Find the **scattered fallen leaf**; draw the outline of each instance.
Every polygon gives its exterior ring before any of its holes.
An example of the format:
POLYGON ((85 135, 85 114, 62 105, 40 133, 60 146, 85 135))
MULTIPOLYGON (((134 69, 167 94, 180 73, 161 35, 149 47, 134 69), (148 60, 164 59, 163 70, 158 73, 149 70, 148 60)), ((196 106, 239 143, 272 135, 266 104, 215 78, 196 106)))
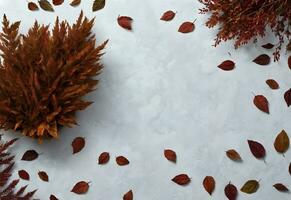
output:
POLYGON ((94 0, 93 7, 92 8, 93 12, 100 10, 104 8, 106 3, 105 0, 94 0))
POLYGON ((161 20, 166 21, 170 21, 175 17, 176 13, 171 10, 167 11, 164 13, 160 19, 161 20))
POLYGON ((39 0, 38 2, 40 6, 43 10, 53 12, 54 10, 50 2, 46 0, 39 0))
POLYGON ((252 153, 256 158, 261 159, 265 157, 266 152, 264 146, 258 142, 250 140, 248 140, 248 144, 250 149, 252 153))
POLYGON ((236 200, 237 198, 238 192, 236 186, 232 185, 234 184, 229 183, 225 188, 224 190, 226 197, 230 200, 236 200))
POLYGON ((80 152, 84 147, 85 145, 85 139, 82 137, 76 137, 73 141, 71 145, 72 145, 73 150, 73 154, 80 152))
POLYGON ((235 67, 235 63, 233 61, 229 60, 227 60, 223 61, 219 66, 218 64, 218 68, 223 69, 221 70, 229 71, 234 69, 235 67))
POLYGON ((289 138, 286 132, 284 131, 286 130, 282 130, 277 136, 275 140, 274 145, 275 148, 278 153, 282 153, 283 154, 288 150, 289 146, 290 143, 289 138))
POLYGON ((28 9, 32 11, 33 11, 39 10, 39 7, 37 6, 38 5, 33 2, 28 2, 28 9))
POLYGON ((291 88, 285 92, 284 97, 286 103, 288 107, 291 105, 291 88))
POLYGON ((268 114, 269 114, 269 105, 268 101, 266 97, 262 95, 256 95, 254 98, 253 102, 256 107, 260 110, 268 114))
POLYGON ((205 189, 209 194, 209 195, 213 195, 212 194, 215 188, 215 179, 211 176, 206 176, 203 181, 203 185, 205 189))
POLYGON ((279 89, 279 84, 273 79, 268 79, 267 81, 266 79, 266 83, 271 89, 276 90, 274 89, 279 89))
POLYGON ((123 156, 120 156, 116 157, 116 163, 121 166, 128 165, 129 164, 129 160, 123 156))
POLYGON ((288 62, 289 69, 291 69, 291 55, 290 57, 289 55, 288 62))
POLYGON ((77 183, 76 183, 71 191, 72 192, 78 194, 83 194, 87 192, 89 188, 89 182, 81 181, 77 183))
POLYGON ((191 180, 188 176, 187 174, 181 174, 176 176, 171 180, 174 182, 179 185, 185 185, 189 184, 191 180))
POLYGON ((102 153, 101 153, 98 159, 98 164, 100 164, 100 165, 108 163, 108 162, 110 158, 110 154, 108 152, 104 152, 102 153))
POLYGON ((21 160, 28 161, 32 161, 36 159, 37 159, 39 154, 34 150, 27 150, 23 155, 21 159, 21 160))
POLYGON ((132 30, 132 23, 133 19, 131 17, 125 16, 119 16, 117 19, 119 25, 123 28, 127 30, 132 30))
POLYGON ((53 0, 53 4, 56 6, 63 4, 64 0, 53 0))
POLYGON ((39 171, 38 174, 39 178, 44 181, 47 182, 49 182, 49 177, 45 171, 39 171))
POLYGON ((277 183, 273 185, 274 188, 281 192, 288 192, 289 190, 284 184, 280 183, 277 183))
POLYGON ((30 177, 29 173, 25 170, 20 170, 19 169, 18 174, 21 179, 28 180, 30 179, 30 177))
POLYGON ((128 191, 125 195, 124 193, 123 200, 133 200, 133 193, 131 189, 130 191, 128 191))
POLYGON ((81 1, 82 0, 74 0, 69 4, 74 7, 75 7, 79 5, 80 5, 81 1))
POLYGON ((227 151, 226 152, 227 157, 234 161, 241 161, 242 159, 240 155, 236 150, 232 149, 231 149, 227 151))
POLYGON ((50 196, 50 200, 59 200, 55 195, 51 194, 50 196))
POLYGON ((248 193, 246 194, 251 194, 257 192, 257 191, 259 188, 259 182, 255 180, 250 180, 246 182, 241 189, 241 192, 248 193))
POLYGON ((271 59, 270 58, 268 55, 264 54, 263 54, 259 56, 254 59, 253 62, 254 62, 259 65, 268 65, 269 64, 271 59))
POLYGON ((188 22, 183 22, 180 26, 178 30, 178 32, 184 33, 188 33, 193 32, 195 28, 195 24, 192 22, 190 22, 186 21, 188 22))
POLYGON ((177 157, 175 151, 169 149, 165 149, 167 150, 164 150, 164 155, 166 158, 166 159, 175 163, 176 163, 176 159, 177 157))
POLYGON ((291 176, 291 162, 289 165, 289 173, 291 176))
POLYGON ((269 43, 262 45, 263 48, 267 49, 271 49, 275 46, 273 44, 269 43))

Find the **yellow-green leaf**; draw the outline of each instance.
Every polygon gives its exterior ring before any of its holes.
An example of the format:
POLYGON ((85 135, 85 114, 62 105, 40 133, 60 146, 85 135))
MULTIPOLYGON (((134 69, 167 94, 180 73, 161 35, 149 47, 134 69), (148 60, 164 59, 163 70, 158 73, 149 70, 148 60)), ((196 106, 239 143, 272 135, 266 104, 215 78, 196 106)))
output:
POLYGON ((241 189, 241 193, 242 192, 249 194, 255 193, 259 188, 259 182, 255 180, 250 180, 246 182, 241 189))
POLYGON ((39 0, 38 2, 40 6, 43 10, 53 12, 54 10, 50 2, 46 0, 39 0))
POLYGON ((93 7, 92 8, 93 12, 103 9, 105 6, 105 0, 94 0, 93 7))
POLYGON ((282 154, 286 152, 288 150, 289 146, 290 143, 289 138, 286 132, 284 131, 286 130, 282 130, 278 135, 275 140, 274 145, 275 148, 277 152, 282 153, 282 154))

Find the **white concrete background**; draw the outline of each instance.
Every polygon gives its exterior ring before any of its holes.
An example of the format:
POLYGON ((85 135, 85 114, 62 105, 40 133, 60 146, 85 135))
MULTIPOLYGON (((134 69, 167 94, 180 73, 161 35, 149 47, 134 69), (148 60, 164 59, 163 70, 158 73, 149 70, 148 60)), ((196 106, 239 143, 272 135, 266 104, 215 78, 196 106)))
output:
MULTIPOLYGON (((261 187, 257 193, 252 195, 240 194, 238 199, 259 200, 290 200, 290 194, 283 194, 274 190, 272 185, 277 182, 282 182, 291 188, 291 178, 287 171, 291 158, 291 151, 287 152, 285 158, 275 152, 273 142, 277 134, 284 128, 291 137, 291 110, 287 108, 282 95, 291 85, 290 71, 287 65, 287 57, 284 52, 280 63, 273 63, 268 66, 258 66, 250 61, 258 55, 266 51, 270 56, 273 52, 264 50, 259 45, 271 41, 265 38, 256 45, 247 46, 235 51, 229 42, 216 48, 212 47, 216 30, 210 30, 203 25, 207 17, 198 14, 198 10, 201 6, 197 1, 187 0, 179 0, 158 1, 110 0, 103 10, 93 13, 91 9, 92 0, 84 0, 79 8, 71 8, 68 1, 62 6, 55 8, 55 13, 27 11, 27 1, 2 1, 0 3, 0 15, 6 14, 11 21, 22 20, 21 30, 24 34, 37 18, 39 22, 52 25, 57 15, 73 23, 82 9, 88 17, 97 17, 94 29, 98 42, 110 39, 103 61, 105 67, 98 90, 87 96, 89 100, 95 100, 95 104, 85 111, 77 114, 80 126, 70 129, 63 129, 60 140, 47 142, 42 145, 33 140, 24 137, 11 149, 16 155, 16 170, 25 169, 31 174, 31 182, 21 181, 20 185, 29 184, 30 189, 38 188, 36 198, 47 199, 51 193, 63 200, 119 200, 127 190, 132 189, 136 200, 175 200, 208 199, 219 200, 226 199, 223 191, 226 184, 231 180, 239 189, 247 179, 260 179, 261 187), (248 138, 259 141, 265 145, 267 151, 266 164, 262 161, 257 160, 251 155, 247 143, 248 138), (264 94, 270 101, 270 116, 261 112, 252 105, 253 94, 264 94), (116 24, 117 15, 128 15, 134 19, 133 32, 125 31, 116 24), (74 184, 79 180, 91 181, 90 190, 86 195, 76 195, 70 192, 74 184), (202 181, 207 174, 215 177, 217 186, 212 198, 203 190, 202 181), (72 156, 71 141, 77 136, 85 136, 87 144, 83 151, 72 156), (197 18, 196 29, 193 33, 184 35, 177 32, 179 25, 186 20, 192 21, 197 18), (190 185, 182 187, 171 182, 171 178, 180 173, 188 173, 192 180, 190 185), (244 163, 235 163, 226 158, 224 151, 230 148, 236 148, 244 159, 244 163), (33 149, 43 153, 36 161, 30 162, 20 161, 23 151, 33 149), (231 59, 236 62, 237 68, 230 72, 220 71, 216 66, 225 59, 231 59), (169 163, 163 156, 164 148, 170 148, 176 151, 178 156, 177 164, 169 163), (166 23, 159 20, 163 12, 169 9, 177 11, 177 17, 171 22, 166 23), (110 152, 111 159, 108 165, 98 167, 97 160, 99 154, 104 151, 110 152), (265 83, 267 78, 275 78, 280 84, 280 90, 271 91, 265 83), (130 165, 123 167, 116 166, 115 159, 119 155, 124 155, 131 161, 130 165), (38 170, 45 170, 49 175, 50 183, 42 182, 37 175, 38 170)), ((21 135, 10 132, 4 138, 9 139, 21 135)))

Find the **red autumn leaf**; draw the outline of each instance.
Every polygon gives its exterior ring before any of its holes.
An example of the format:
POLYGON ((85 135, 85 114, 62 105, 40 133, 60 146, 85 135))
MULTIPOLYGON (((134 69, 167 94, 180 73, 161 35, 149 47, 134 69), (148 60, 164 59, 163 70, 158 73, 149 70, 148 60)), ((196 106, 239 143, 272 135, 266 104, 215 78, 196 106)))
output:
POLYGON ((175 163, 176 161, 177 156, 176 155, 175 151, 169 149, 165 149, 167 150, 164 150, 164 155, 166 158, 166 159, 175 163))
POLYGON ((269 64, 271 59, 270 58, 267 54, 263 54, 259 56, 254 59, 253 62, 257 63, 255 64, 264 65, 268 65, 269 64))
POLYGON ((131 189, 130 191, 128 191, 125 195, 124 193, 123 200, 133 200, 133 193, 131 189))
POLYGON ((250 150, 255 157, 259 159, 264 158, 266 153, 264 146, 258 142, 250 140, 248 140, 248 143, 250 150))
POLYGON ((53 0, 53 4, 56 6, 63 4, 64 0, 53 0))
POLYGON ((213 195, 212 194, 215 188, 215 181, 213 177, 211 176, 206 176, 203 181, 203 185, 205 189, 209 194, 209 195, 213 195))
POLYGON ((49 181, 49 178, 46 172, 44 171, 39 171, 38 174, 39 178, 44 181, 47 182, 49 181))
POLYGON ((33 11, 39 10, 39 7, 37 6, 38 5, 33 2, 28 2, 28 9, 32 11, 33 11))
POLYGON ((72 145, 73 150, 73 154, 80 152, 84 147, 85 145, 85 139, 82 137, 76 137, 73 141, 71 145, 72 145))
POLYGON ((291 162, 289 165, 289 173, 291 176, 291 162))
POLYGON ((229 183, 225 188, 224 190, 226 197, 230 200, 236 200, 237 198, 238 192, 236 186, 232 185, 234 184, 229 183))
POLYGON ((256 95, 254 98, 253 102, 256 107, 260 110, 268 114, 269 114, 269 104, 267 98, 262 95, 256 95))
POLYGON ((74 7, 75 7, 79 5, 80 5, 81 1, 82 0, 71 0, 73 1, 69 4, 74 7))
POLYGON ((281 192, 288 192, 289 190, 286 186, 281 183, 277 183, 273 185, 274 188, 281 192))
POLYGON ((50 200, 59 200, 55 195, 51 194, 50 196, 50 200))
POLYGON ((266 83, 271 89, 276 90, 274 89, 279 89, 279 84, 273 79, 268 79, 267 81, 266 79, 266 83))
POLYGON ((76 183, 71 191, 72 192, 78 194, 83 194, 87 192, 89 188, 89 183, 84 181, 79 181, 81 182, 76 183))
POLYGON ((288 62, 289 69, 291 69, 291 55, 290 57, 289 55, 288 62))
POLYGON ((242 161, 242 159, 240 155, 236 150, 232 149, 231 149, 227 151, 226 152, 227 157, 234 161, 242 161))
POLYGON ((108 163, 108 162, 110 158, 110 156, 108 152, 104 152, 102 153, 101 153, 98 159, 98 164, 101 164, 99 165, 104 164, 108 163))
POLYGON ((119 16, 117 19, 119 25, 123 28, 128 30, 132 30, 132 23, 133 19, 131 17, 125 16, 119 16))
POLYGON ((273 44, 269 43, 262 45, 263 48, 267 49, 271 49, 275 46, 273 44))
POLYGON ((171 21, 175 16, 177 14, 170 10, 168 11, 167 11, 162 15, 163 16, 159 19, 165 21, 171 21))
POLYGON ((25 170, 20 170, 19 169, 18 174, 21 179, 28 180, 30 179, 30 177, 29 173, 25 170))
POLYGON ((23 155, 21 159, 21 160, 28 161, 32 161, 36 159, 37 159, 39 154, 34 150, 27 150, 23 155))
POLYGON ((180 174, 176 176, 171 180, 174 182, 179 185, 185 185, 189 184, 191 180, 188 176, 187 174, 180 174))
POLYGON ((116 163, 121 166, 128 165, 129 164, 129 160, 123 156, 120 156, 116 157, 116 163))
POLYGON ((218 68, 223 69, 221 70, 229 71, 234 69, 235 65, 236 64, 232 61, 230 60, 227 60, 223 61, 219 66, 218 64, 218 68))
POLYGON ((285 92, 284 97, 286 103, 288 107, 291 105, 291 88, 285 92))
POLYGON ((193 32, 195 28, 195 24, 192 22, 187 22, 189 21, 182 23, 179 28, 178 31, 179 32, 184 33, 188 33, 193 32))

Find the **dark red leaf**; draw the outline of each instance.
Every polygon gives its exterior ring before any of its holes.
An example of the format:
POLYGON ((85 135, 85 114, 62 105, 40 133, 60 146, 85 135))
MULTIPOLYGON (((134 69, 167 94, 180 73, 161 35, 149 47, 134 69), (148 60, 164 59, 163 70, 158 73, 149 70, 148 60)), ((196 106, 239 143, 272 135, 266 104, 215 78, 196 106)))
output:
POLYGON ((131 189, 130 191, 128 191, 125 195, 124 193, 123 200, 133 200, 133 193, 131 189))
POLYGON ((125 16, 119 16, 117 19, 119 25, 123 28, 128 30, 132 30, 132 23, 133 19, 131 17, 125 16))
POLYGON ((238 192, 236 186, 232 185, 234 184, 229 183, 225 188, 224 190, 226 197, 230 200, 236 200, 237 198, 238 192))
POLYGON ((266 83, 270 88, 276 90, 274 89, 279 89, 279 84, 273 79, 269 79, 265 81, 267 82, 266 83))
POLYGON ((211 176, 206 176, 203 181, 203 185, 205 189, 209 194, 209 195, 213 195, 212 194, 215 188, 215 179, 211 176))
POLYGON ((291 176, 291 162, 289 165, 289 173, 291 176))
POLYGON ((268 65, 269 64, 271 59, 270 58, 268 55, 264 54, 263 54, 259 56, 252 61, 256 63, 256 64, 263 65, 268 65))
POLYGON ((256 95, 254 98, 253 102, 256 107, 260 110, 268 114, 269 114, 269 105, 268 101, 266 97, 262 95, 256 95))
POLYGON ((286 103, 288 107, 291 105, 291 88, 285 92, 284 97, 286 103))
POLYGON ((63 4, 64 0, 53 0, 53 4, 56 6, 63 4))
POLYGON ((38 5, 33 2, 28 2, 28 9, 32 11, 33 11, 39 10, 39 7, 37 6, 38 5))
POLYGON ((56 196, 52 194, 51 196, 50 194, 50 200, 59 200, 56 196))
POLYGON ((72 192, 78 194, 83 194, 87 192, 89 188, 89 183, 84 181, 79 181, 81 182, 76 183, 71 191, 72 192))
POLYGON ((101 164, 99 165, 104 164, 108 163, 108 162, 110 158, 110 156, 108 152, 104 152, 102 153, 101 153, 98 159, 98 164, 101 164))
POLYGON ((27 150, 23 155, 21 159, 21 160, 26 161, 32 161, 36 159, 37 159, 39 154, 34 150, 27 150))
POLYGON ((235 63, 233 61, 229 60, 227 60, 223 61, 219 66, 218 64, 218 68, 223 69, 221 70, 229 71, 234 69, 235 67, 235 63))
POLYGON ((166 21, 170 21, 174 18, 176 13, 172 12, 174 11, 168 10, 170 11, 166 11, 162 16, 160 19, 161 20, 166 21))
POLYGON ((166 159, 175 163, 176 161, 177 156, 176 155, 175 151, 169 149, 165 149, 167 150, 164 150, 164 155, 166 158, 166 159))
POLYGON ((192 22, 185 22, 181 24, 178 30, 178 32, 184 33, 188 33, 193 32, 195 28, 195 24, 192 22))
POLYGON ((273 44, 269 43, 262 45, 263 48, 267 49, 271 49, 275 46, 273 44))
POLYGON ((289 55, 288 62, 289 69, 291 69, 291 55, 290 57, 289 55))
POLYGON ((289 190, 286 186, 281 183, 277 183, 272 186, 278 190, 278 191, 283 192, 288 192, 289 190))
POLYGON ((47 182, 49 181, 49 178, 46 172, 44 171, 39 171, 38 174, 39 178, 44 181, 47 182))
POLYGON ((174 182, 179 185, 185 185, 189 184, 191 180, 188 176, 187 174, 181 174, 176 176, 171 180, 174 182))
POLYGON ((129 164, 129 160, 123 156, 120 156, 116 157, 116 163, 121 166, 128 165, 129 164))
POLYGON ((71 145, 72 145, 73 150, 73 154, 80 152, 84 147, 85 145, 85 139, 82 137, 76 137, 73 141, 71 145))
POLYGON ((264 146, 258 142, 250 140, 248 140, 248 143, 250 150, 255 157, 259 159, 261 159, 265 157, 266 152, 264 146))
POLYGON ((28 180, 30 179, 30 177, 29 173, 25 170, 20 170, 19 169, 18 174, 21 179, 28 180))

